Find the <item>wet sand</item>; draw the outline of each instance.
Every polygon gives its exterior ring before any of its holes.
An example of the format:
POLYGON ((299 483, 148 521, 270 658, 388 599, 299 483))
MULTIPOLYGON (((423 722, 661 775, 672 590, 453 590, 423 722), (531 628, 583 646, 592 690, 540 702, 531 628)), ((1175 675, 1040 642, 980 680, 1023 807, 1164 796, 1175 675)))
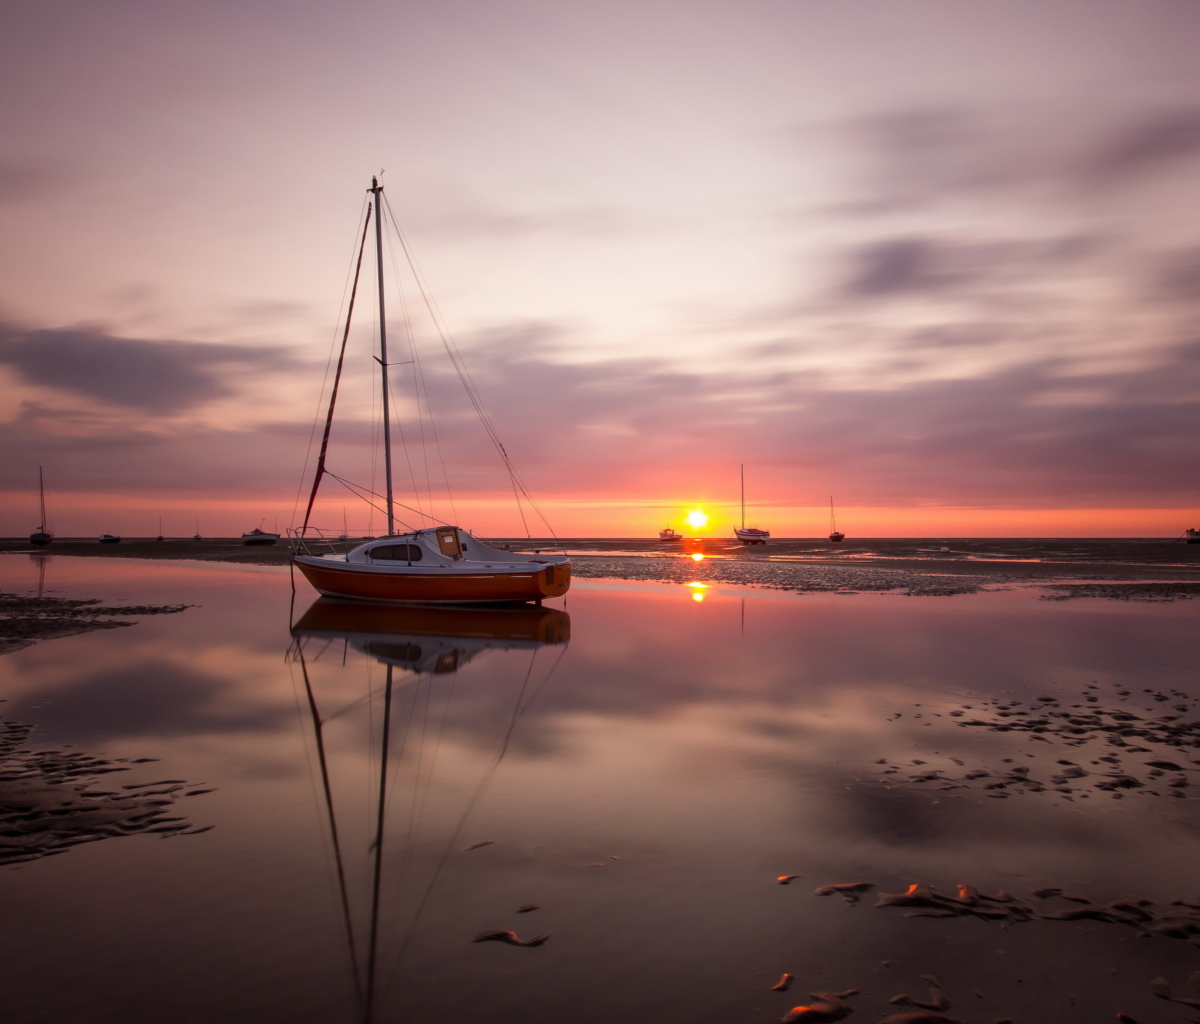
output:
POLYGON ((120 628, 135 625, 130 616, 174 614, 188 607, 182 604, 159 606, 142 605, 128 606, 103 606, 99 599, 84 599, 70 600, 50 597, 18 595, 0 592, 0 655, 14 652, 42 641, 76 635, 96 630, 120 628))

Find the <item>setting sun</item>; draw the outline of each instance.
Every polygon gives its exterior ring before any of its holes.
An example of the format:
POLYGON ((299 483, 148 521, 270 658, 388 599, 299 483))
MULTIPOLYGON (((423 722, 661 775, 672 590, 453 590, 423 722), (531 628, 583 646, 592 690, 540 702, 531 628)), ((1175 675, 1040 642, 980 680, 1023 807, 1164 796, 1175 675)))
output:
POLYGON ((701 510, 697 509, 688 513, 685 520, 688 526, 698 529, 702 529, 708 525, 709 519, 708 515, 701 510))

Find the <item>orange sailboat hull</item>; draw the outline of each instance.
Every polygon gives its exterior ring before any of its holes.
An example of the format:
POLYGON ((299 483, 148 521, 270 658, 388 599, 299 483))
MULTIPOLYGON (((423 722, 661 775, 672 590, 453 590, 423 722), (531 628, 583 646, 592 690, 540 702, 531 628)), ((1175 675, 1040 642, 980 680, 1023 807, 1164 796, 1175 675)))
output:
POLYGON ((379 572, 347 567, 345 563, 314 564, 308 560, 296 559, 294 563, 318 592, 326 596, 385 602, 444 603, 527 602, 562 596, 570 587, 570 564, 556 564, 536 572, 509 573, 488 571, 478 573, 458 572, 379 572))

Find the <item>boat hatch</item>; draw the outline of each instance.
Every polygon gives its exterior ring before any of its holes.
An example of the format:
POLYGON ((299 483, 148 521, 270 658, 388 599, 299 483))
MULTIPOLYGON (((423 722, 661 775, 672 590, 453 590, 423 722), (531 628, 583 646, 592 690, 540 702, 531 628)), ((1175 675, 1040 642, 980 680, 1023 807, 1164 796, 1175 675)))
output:
POLYGON ((422 560, 422 547, 416 544, 395 544, 393 545, 382 545, 370 549, 369 554, 372 560, 381 561, 393 561, 414 562, 422 560))
POLYGON ((444 528, 436 531, 440 552, 445 556, 455 559, 461 558, 462 552, 457 529, 453 528, 444 528))

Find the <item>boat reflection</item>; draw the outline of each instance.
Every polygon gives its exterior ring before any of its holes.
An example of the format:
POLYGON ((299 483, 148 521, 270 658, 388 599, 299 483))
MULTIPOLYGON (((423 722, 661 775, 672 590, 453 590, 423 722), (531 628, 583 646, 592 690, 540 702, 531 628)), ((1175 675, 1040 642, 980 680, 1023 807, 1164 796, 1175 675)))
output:
POLYGON ((529 650, 566 643, 570 637, 570 617, 566 612, 549 608, 527 606, 474 608, 411 607, 319 598, 291 628, 295 639, 339 640, 382 663, 419 674, 443 674, 455 672, 463 665, 487 650, 529 650))
POLYGON ((299 666, 312 724, 314 749, 331 844, 351 973, 363 1024, 373 1024, 380 995, 386 994, 388 978, 399 970, 411 937, 429 903, 443 869, 507 751, 521 715, 557 669, 570 636, 570 618, 564 611, 527 605, 481 608, 410 607, 320 598, 292 627, 294 642, 290 656, 299 666), (428 753, 423 724, 417 733, 413 722, 427 718, 432 691, 445 690, 442 719, 450 712, 455 687, 440 687, 429 677, 453 673, 473 658, 490 649, 530 651, 529 659, 498 747, 447 838, 416 905, 409 909, 410 921, 389 975, 380 977, 384 914, 396 919, 403 904, 397 890, 385 902, 385 846, 390 857, 386 812, 397 788, 403 788, 407 777, 400 771, 406 752, 410 767, 416 750, 416 774, 410 774, 408 845, 401 855, 411 872, 412 838, 421 827, 421 812, 433 781, 442 728, 428 753), (370 843, 360 845, 368 851, 369 895, 365 912, 354 913, 351 876, 362 871, 347 855, 343 842, 344 823, 336 810, 326 725, 376 695, 368 670, 365 696, 329 715, 323 712, 311 671, 321 657, 306 652, 313 644, 338 640, 386 666, 379 737, 367 742, 368 762, 379 760, 369 771, 374 777, 376 793, 370 843), (559 657, 537 678, 533 675, 539 648, 560 645, 559 657), (396 681, 397 668, 414 674, 415 678, 396 681), (400 735, 400 754, 393 753, 393 733, 400 735), (359 944, 365 930, 365 950, 359 944))

